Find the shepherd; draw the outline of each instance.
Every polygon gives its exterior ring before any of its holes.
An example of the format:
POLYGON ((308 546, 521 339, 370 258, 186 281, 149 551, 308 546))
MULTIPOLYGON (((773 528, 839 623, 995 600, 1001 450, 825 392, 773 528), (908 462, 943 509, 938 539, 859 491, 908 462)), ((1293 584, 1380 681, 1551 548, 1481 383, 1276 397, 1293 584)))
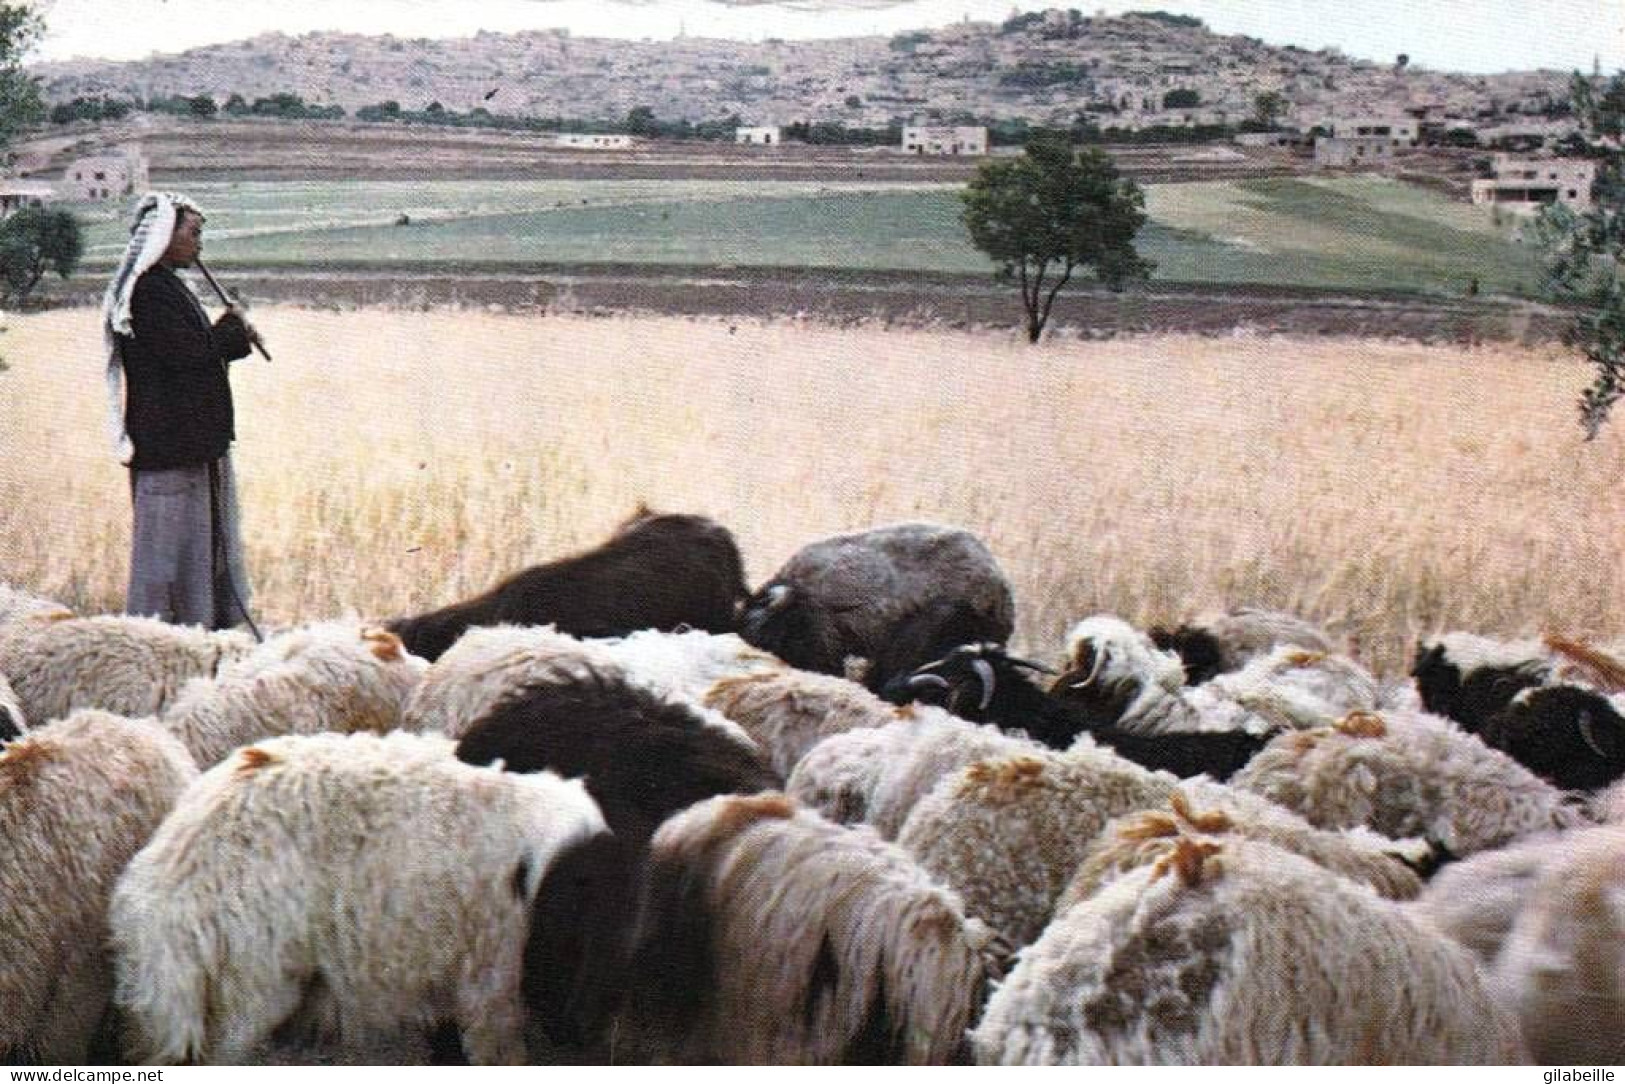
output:
POLYGON ((175 272, 198 263, 204 215, 195 202, 175 193, 148 193, 137 206, 127 249, 105 294, 102 313, 112 441, 119 461, 129 469, 133 508, 132 550, 126 612, 220 630, 251 621, 247 606, 250 590, 244 565, 238 499, 230 452, 236 434, 228 365, 261 344, 258 334, 234 303, 212 324, 196 296, 175 272))

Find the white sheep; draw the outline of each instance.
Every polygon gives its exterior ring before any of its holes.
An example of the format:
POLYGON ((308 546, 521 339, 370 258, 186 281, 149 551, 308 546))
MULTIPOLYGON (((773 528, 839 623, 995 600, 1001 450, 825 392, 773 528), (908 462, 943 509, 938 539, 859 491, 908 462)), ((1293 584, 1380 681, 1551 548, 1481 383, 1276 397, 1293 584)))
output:
POLYGON ((4 635, 7 626, 26 617, 38 620, 61 620, 77 616, 70 608, 59 602, 0 581, 0 635, 4 635))
POLYGON ((1127 812, 1166 804, 1178 780, 1168 773, 1154 773, 1093 744, 1081 742, 1064 754, 1047 752, 982 760, 941 779, 931 793, 917 803, 898 833, 897 843, 917 860, 926 871, 959 894, 970 914, 988 922, 1017 948, 1032 941, 1044 926, 1090 844, 1110 820, 1127 812))
POLYGON ((618 670, 619 666, 602 641, 584 641, 557 631, 553 626, 498 626, 472 627, 431 664, 407 704, 405 718, 406 729, 439 732, 454 739, 462 736, 502 699, 529 684, 584 680, 595 670, 618 670))
POLYGON ((1546 867, 1573 833, 1552 833, 1531 836, 1511 845, 1483 851, 1442 867, 1411 907, 1414 913, 1471 950, 1485 968, 1491 967, 1503 949, 1512 926, 1546 867))
POLYGON ((0 1062, 28 1059, 57 1064, 83 1064, 113 987, 112 965, 103 946, 106 915, 116 879, 157 828, 184 789, 197 778, 197 770, 182 744, 151 720, 132 721, 90 708, 32 730, 0 750, 0 961, 0 1062))
POLYGON ((1493 971, 1492 988, 1499 1001, 1519 1018, 1525 1043, 1536 1061, 1547 1064, 1618 1064, 1625 1060, 1625 1036, 1619 1024, 1625 1017, 1625 827, 1607 826, 1560 836, 1513 923, 1493 971))
POLYGON ((654 1059, 684 1062, 740 1064, 934 1064, 956 1059, 1004 952, 986 925, 968 917, 954 894, 933 882, 896 846, 880 840, 870 829, 835 826, 778 794, 716 797, 696 804, 665 822, 651 842, 651 880, 624 1032, 649 1043, 654 1059))
POLYGON ((633 679, 666 696, 679 698, 692 703, 702 703, 706 691, 719 680, 751 674, 784 670, 786 665, 774 656, 750 645, 735 633, 715 634, 700 630, 666 632, 652 629, 635 632, 623 638, 598 641, 633 679))
POLYGON ((860 686, 840 677, 800 670, 787 669, 722 679, 705 692, 704 704, 741 726, 767 755, 774 770, 787 777, 802 757, 822 739, 851 730, 885 725, 897 719, 899 709, 860 686))
POLYGON ((1428 844, 1419 840, 1396 842, 1362 828, 1339 832, 1316 829, 1298 816, 1255 795, 1200 779, 1182 782, 1164 809, 1127 814, 1110 823, 1089 849, 1054 910, 1057 916, 1098 892, 1103 885, 1129 871, 1163 859, 1184 837, 1239 837, 1271 843, 1398 901, 1418 896, 1423 884, 1411 864, 1420 864, 1430 857, 1428 844))
POLYGON ((1401 906, 1274 845, 1240 838, 1185 838, 1155 863, 1132 870, 1057 918, 1020 958, 991 1000, 971 1039, 983 1064, 1263 1064, 1504 1064, 1523 1060, 1515 1022, 1493 1002, 1469 953, 1407 917, 1401 906))
MULTIPOLYGON (((578 639, 548 626, 499 626, 471 627, 431 665, 408 702, 404 722, 407 729, 461 738, 503 699, 534 683, 563 684, 593 680, 596 675, 619 675, 662 696, 689 704, 707 724, 754 749, 754 742, 742 728, 688 693, 712 668, 727 668, 723 661, 736 646, 704 632, 684 634, 677 645, 660 642, 661 633, 638 634, 619 640, 578 639)), ((740 642, 737 657, 747 670, 768 657, 740 642)))
POLYGON ((117 1002, 132 1021, 140 1052, 153 1062, 240 1063, 284 1021, 296 1015, 322 1033, 358 1040, 410 1026, 454 1022, 473 1063, 518 1063, 525 1054, 520 983, 530 912, 543 876, 559 852, 606 831, 602 816, 579 781, 564 782, 550 773, 512 774, 460 763, 445 737, 396 733, 279 737, 245 748, 204 774, 120 879, 109 916, 117 967, 117 1002))
POLYGON ((201 768, 211 766, 240 746, 273 736, 327 732, 386 731, 401 727, 403 709, 429 664, 407 653, 396 634, 344 621, 303 627, 275 636, 243 659, 224 668, 217 679, 193 679, 160 717, 161 724, 183 740, 201 768))
POLYGON ((871 825, 883 839, 895 839, 909 813, 943 776, 986 758, 1047 752, 1040 744, 991 727, 968 722, 939 708, 915 704, 899 709, 896 718, 882 725, 849 730, 821 740, 801 757, 786 783, 787 794, 836 823, 871 825))
POLYGON ((256 643, 247 633, 233 630, 215 632, 192 626, 171 625, 151 618, 114 615, 75 617, 48 610, 18 618, 0 627, 0 671, 7 675, 27 718, 35 725, 63 717, 78 708, 91 707, 130 717, 153 715, 166 709, 190 679, 214 676, 222 667, 250 652, 256 643))
POLYGON ((1090 706, 1128 732, 1146 734, 1197 731, 1242 731, 1259 736, 1280 729, 1309 729, 1328 725, 1351 710, 1374 710, 1385 701, 1380 684, 1353 659, 1288 645, 1276 647, 1255 657, 1236 672, 1222 674, 1196 687, 1186 687, 1179 655, 1158 649, 1148 635, 1110 615, 1097 615, 1076 624, 1067 635, 1068 668, 1053 684, 1054 695, 1090 706))
POLYGON ((1229 781, 1232 786, 1255 793, 1300 814, 1316 827, 1340 829, 1364 826, 1393 839, 1421 837, 1460 857, 1529 835, 1586 823, 1583 811, 1560 792, 1508 757, 1442 719, 1424 714, 1355 712, 1329 728, 1283 734, 1275 738, 1229 781))

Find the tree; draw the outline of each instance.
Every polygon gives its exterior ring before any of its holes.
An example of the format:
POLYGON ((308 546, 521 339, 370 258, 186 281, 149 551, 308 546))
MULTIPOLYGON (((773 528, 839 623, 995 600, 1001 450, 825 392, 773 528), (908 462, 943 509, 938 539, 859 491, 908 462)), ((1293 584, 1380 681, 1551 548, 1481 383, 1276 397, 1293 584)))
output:
POLYGON ((1197 90, 1186 88, 1180 88, 1167 91, 1163 96, 1162 103, 1164 109, 1173 109, 1194 108, 1200 105, 1200 95, 1197 90))
POLYGON ((23 127, 46 120, 46 111, 39 92, 38 77, 28 75, 22 68, 22 59, 43 34, 44 22, 26 3, 0 2, 0 146, 6 145, 23 127))
POLYGON ((1090 270, 1099 281, 1117 291, 1130 281, 1146 279, 1155 265, 1137 253, 1132 240, 1145 221, 1143 191, 1130 179, 1121 178, 1110 157, 1096 147, 1075 151, 1065 140, 1039 139, 1029 142, 1020 158, 993 160, 982 165, 961 196, 965 205, 962 217, 974 245, 998 263, 1000 280, 1019 282, 1030 342, 1038 342, 1059 292, 1078 269, 1090 270))
POLYGON ((8 303, 21 303, 33 290, 47 271, 54 271, 65 280, 76 268, 85 248, 79 221, 67 210, 48 210, 38 206, 25 206, 0 223, 0 289, 8 303))
POLYGON ((215 116, 218 110, 216 103, 210 94, 200 94, 188 100, 190 111, 192 115, 206 118, 215 116))
POLYGON ((1266 129, 1273 130, 1277 127, 1279 120, 1286 112, 1288 105, 1287 99, 1278 91, 1263 91, 1254 97, 1254 115, 1259 124, 1266 129))
POLYGON ((1558 294, 1580 303, 1580 313, 1565 333, 1565 342, 1580 351, 1597 371, 1593 383, 1583 392, 1578 406, 1586 440, 1594 439, 1625 390, 1625 273, 1625 95, 1625 71, 1605 83, 1574 74, 1571 87, 1574 113, 1580 125, 1577 150, 1594 160, 1597 168, 1590 210, 1578 210, 1560 203, 1545 207, 1536 224, 1536 234, 1549 253, 1548 275, 1558 294))

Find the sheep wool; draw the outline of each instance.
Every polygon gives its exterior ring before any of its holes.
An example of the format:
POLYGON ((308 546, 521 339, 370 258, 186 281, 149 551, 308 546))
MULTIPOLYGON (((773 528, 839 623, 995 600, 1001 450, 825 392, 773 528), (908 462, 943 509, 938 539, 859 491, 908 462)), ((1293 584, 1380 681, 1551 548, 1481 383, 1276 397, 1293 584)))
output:
POLYGON ((1248 840, 1184 838, 1160 859, 1123 876, 1056 919, 1020 959, 994 995, 972 1037, 978 1061, 985 1064, 1169 1065, 1504 1064, 1523 1060, 1515 1022, 1495 1004, 1468 952, 1408 918, 1399 905, 1270 844, 1248 840))
POLYGON ((1625 1036, 1619 1024, 1625 1017, 1625 827, 1607 826, 1561 836, 1516 918, 1493 973, 1492 987, 1502 1003, 1518 1016, 1526 1044, 1535 1060, 1547 1064, 1618 1064, 1625 1060, 1625 1036))
POLYGON ((969 913, 987 922, 1016 947, 1030 943, 1042 929, 1092 841, 1114 817, 1133 811, 1167 804, 1177 781, 1171 774, 1151 772, 1104 749, 1082 744, 1063 754, 1048 753, 982 760, 946 777, 913 809, 898 835, 898 843, 931 875, 960 894, 969 913))
POLYGON ((1038 743, 961 719, 939 708, 915 704, 897 710, 896 718, 883 725, 850 730, 819 741, 800 759, 785 786, 790 796, 836 823, 871 825, 883 839, 894 840, 913 807, 946 775, 980 760, 1001 756, 1042 755, 1047 750, 1038 743))
POLYGON ((241 1063, 287 1018, 307 1020, 317 1034, 354 1042, 407 1027, 455 1023, 469 1059, 478 1064, 519 1063, 525 1054, 520 981, 530 912, 542 878, 557 854, 606 830, 601 814, 580 783, 546 773, 516 775, 459 763, 447 738, 396 733, 281 737, 243 748, 202 776, 118 882, 110 914, 111 939, 117 959, 117 1001, 134 1026, 141 1054, 153 1062, 241 1063))
POLYGON ((1500 955, 1517 916, 1533 892, 1537 880, 1574 833, 1553 833, 1533 836, 1508 846, 1484 851, 1441 868, 1410 908, 1414 916, 1440 930, 1472 951, 1482 965, 1489 968, 1500 955))
POLYGON ((1558 791, 1509 758, 1442 719, 1423 714, 1355 712, 1328 728, 1279 735, 1230 780, 1231 786, 1258 794, 1301 815, 1317 828, 1342 829, 1364 826, 1393 839, 1422 837, 1460 857, 1528 835, 1583 824, 1585 813, 1558 791))
POLYGON ((84 1064, 98 1022, 114 988, 112 965, 103 947, 105 921, 116 878, 158 827, 185 788, 197 778, 197 770, 182 744, 151 720, 131 720, 87 708, 32 731, 0 749, 0 948, 0 1061, 37 1060, 46 1064, 84 1064))
POLYGON ((217 679, 193 679, 159 720, 185 743, 201 767, 212 766, 238 747, 264 738, 290 734, 385 732, 401 726, 403 707, 429 664, 407 653, 395 634, 342 621, 293 630, 272 638, 242 660, 225 668, 217 679))
POLYGON ((1407 863, 1419 863, 1429 857, 1429 847, 1421 840, 1394 842, 1362 828, 1337 833, 1314 828, 1298 816, 1257 796, 1198 778, 1181 784, 1166 809, 1130 814, 1112 822, 1093 845, 1054 910, 1060 916, 1118 876, 1167 857, 1185 837, 1243 838, 1269 842, 1397 901, 1415 898, 1422 890, 1421 879, 1407 863))
POLYGON ((720 680, 705 693, 704 704, 741 726, 767 755, 774 770, 787 777, 807 751, 826 737, 851 730, 882 726, 896 720, 898 709, 856 684, 839 677, 799 670, 788 669, 720 680))
POLYGON ((753 647, 735 633, 715 634, 700 630, 677 632, 641 630, 619 639, 599 641, 630 676, 663 694, 700 704, 711 685, 723 679, 787 669, 782 662, 769 653, 753 647))
POLYGON ((776 793, 721 797, 698 803, 667 821, 652 839, 652 875, 646 927, 635 972, 646 980, 634 990, 626 1032, 653 1040, 656 1058, 686 1062, 741 1064, 938 1064, 962 1055, 964 1039, 1002 957, 1002 949, 985 925, 966 916, 958 898, 929 879, 905 854, 867 829, 835 826, 776 793))
POLYGON ((76 709, 88 707, 132 717, 158 714, 170 705, 190 679, 214 676, 221 668, 252 651, 256 642, 246 633, 234 630, 213 632, 197 627, 171 625, 151 618, 110 615, 88 617, 54 616, 48 611, 42 615, 20 619, 0 628, 0 669, 10 681, 27 718, 35 725, 64 717, 76 709))
POLYGON ((582 680, 595 670, 619 671, 619 666, 601 642, 584 641, 557 631, 553 626, 500 625, 470 628, 430 666, 408 702, 405 713, 406 730, 438 732, 455 739, 464 735, 501 700, 529 684, 582 680))

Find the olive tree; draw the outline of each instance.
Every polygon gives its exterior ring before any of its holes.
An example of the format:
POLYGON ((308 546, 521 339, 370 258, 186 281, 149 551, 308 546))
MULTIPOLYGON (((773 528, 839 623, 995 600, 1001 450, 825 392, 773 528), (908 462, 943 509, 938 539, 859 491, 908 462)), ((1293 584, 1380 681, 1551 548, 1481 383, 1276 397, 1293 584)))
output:
POLYGON ((1581 210, 1556 203, 1544 209, 1536 224, 1536 234, 1549 251, 1549 279, 1559 295, 1578 303, 1578 316, 1565 334, 1565 342, 1582 353, 1596 370, 1593 382, 1582 394, 1579 404, 1580 420, 1588 440, 1595 438, 1625 390, 1625 249, 1625 72, 1605 82, 1574 75, 1571 94, 1580 129, 1569 150, 1595 160, 1597 171, 1590 208, 1581 210))
POLYGON ((997 262, 1000 281, 1017 281, 1021 291, 1029 342, 1038 342, 1058 294, 1077 271, 1087 271, 1114 290, 1148 277, 1154 265, 1137 253, 1132 240, 1145 221, 1143 192, 1132 180, 1122 178, 1108 155, 1095 147, 1076 152, 1069 144, 1055 140, 1034 140, 1019 157, 985 162, 961 195, 964 203, 962 218, 976 247, 997 262))
POLYGON ((82 230, 77 219, 68 211, 27 205, 0 222, 0 293, 8 303, 19 303, 26 299, 48 271, 54 272, 66 280, 75 270, 84 250, 82 230))

